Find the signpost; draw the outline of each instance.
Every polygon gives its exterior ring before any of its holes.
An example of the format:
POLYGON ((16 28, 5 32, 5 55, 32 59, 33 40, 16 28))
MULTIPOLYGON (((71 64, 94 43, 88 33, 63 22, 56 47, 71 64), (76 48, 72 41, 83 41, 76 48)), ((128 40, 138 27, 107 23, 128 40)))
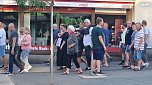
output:
POLYGON ((50 58, 51 56, 50 63, 50 68, 51 80, 50 85, 55 85, 55 83, 53 79, 54 78, 53 73, 53 54, 54 56, 53 49, 53 10, 54 0, 51 0, 50 7, 51 11, 50 9, 51 13, 50 11, 51 14, 50 15, 51 20, 49 21, 51 21, 50 26, 51 24, 51 53, 50 58))

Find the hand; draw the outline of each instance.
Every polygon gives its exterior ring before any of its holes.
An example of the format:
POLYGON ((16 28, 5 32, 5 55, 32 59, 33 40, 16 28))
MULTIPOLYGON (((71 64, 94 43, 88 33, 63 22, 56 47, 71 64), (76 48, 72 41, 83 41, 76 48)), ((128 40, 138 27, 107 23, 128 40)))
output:
POLYGON ((104 46, 104 51, 107 52, 107 48, 105 47, 104 46))
POLYGON ((14 55, 14 50, 13 51, 12 49, 11 54, 14 55))
POLYGON ((130 44, 129 48, 130 50, 132 46, 130 44))
POLYGON ((63 47, 61 45, 60 49, 61 51, 63 47))
POLYGON ((138 47, 135 49, 138 51, 141 49, 138 47))
POLYGON ((68 48, 71 48, 71 46, 68 46, 68 48))

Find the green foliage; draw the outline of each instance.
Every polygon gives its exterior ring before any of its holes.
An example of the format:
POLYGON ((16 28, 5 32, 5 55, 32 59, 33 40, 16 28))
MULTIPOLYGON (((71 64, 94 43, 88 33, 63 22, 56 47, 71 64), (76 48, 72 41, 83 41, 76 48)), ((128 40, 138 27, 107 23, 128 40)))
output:
POLYGON ((28 0, 29 1, 27 2, 27 0, 17 0, 16 1, 20 8, 24 9, 25 8, 34 6, 38 8, 45 8, 47 5, 45 1, 33 0, 28 0), (27 6, 26 3, 28 3, 27 6))
POLYGON ((63 16, 59 17, 61 18, 61 23, 69 25, 76 25, 80 23, 81 22, 83 22, 82 17, 79 17, 78 19, 67 17, 69 16, 64 17, 63 16))
POLYGON ((25 8, 26 7, 26 3, 25 0, 16 0, 16 2, 19 6, 21 8, 25 8))

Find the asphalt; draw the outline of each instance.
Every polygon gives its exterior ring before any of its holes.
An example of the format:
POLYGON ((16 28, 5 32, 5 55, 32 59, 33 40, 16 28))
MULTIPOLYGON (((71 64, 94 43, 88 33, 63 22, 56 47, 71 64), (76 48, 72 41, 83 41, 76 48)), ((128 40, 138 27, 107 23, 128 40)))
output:
MULTIPOLYGON (((13 85, 14 84, 9 84, 5 84, 6 81, 8 81, 15 84, 16 85, 49 85, 53 83, 57 85, 152 85, 152 80, 151 82, 152 74, 152 62, 150 62, 150 66, 145 68, 141 71, 135 71, 128 69, 121 67, 123 66, 118 65, 119 62, 111 62, 109 66, 110 67, 102 67, 102 72, 106 73, 106 76, 108 77, 96 79, 84 79, 80 77, 79 76, 74 70, 75 70, 75 66, 72 66, 72 68, 70 72, 70 75, 62 75, 63 71, 59 70, 58 71, 56 66, 54 66, 53 82, 52 80, 51 82, 50 68, 49 66, 42 64, 32 64, 33 67, 32 70, 27 73, 23 73, 21 74, 17 73, 17 69, 18 70, 15 66, 14 73, 14 75, 12 76, 8 76, 1 74, 0 77, 0 82, 5 82, 2 84, 0 83, 0 85, 13 85)), ((84 71, 82 75, 86 75, 88 76, 90 75, 90 71, 84 71)), ((81 65, 82 69, 85 69, 85 64, 82 63, 81 65)), ((0 71, 2 73, 3 73, 1 69, 0 71)))

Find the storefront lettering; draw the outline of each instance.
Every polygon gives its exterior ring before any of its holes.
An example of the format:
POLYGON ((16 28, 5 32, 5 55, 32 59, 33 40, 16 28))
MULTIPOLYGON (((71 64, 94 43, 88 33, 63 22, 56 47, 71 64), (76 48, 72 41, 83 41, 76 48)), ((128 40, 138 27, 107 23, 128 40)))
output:
MULTIPOLYGON (((50 50, 50 46, 32 46, 31 50, 35 50, 44 51, 50 50)), ((10 48, 10 46, 8 45, 6 45, 6 50, 9 50, 10 48)))

